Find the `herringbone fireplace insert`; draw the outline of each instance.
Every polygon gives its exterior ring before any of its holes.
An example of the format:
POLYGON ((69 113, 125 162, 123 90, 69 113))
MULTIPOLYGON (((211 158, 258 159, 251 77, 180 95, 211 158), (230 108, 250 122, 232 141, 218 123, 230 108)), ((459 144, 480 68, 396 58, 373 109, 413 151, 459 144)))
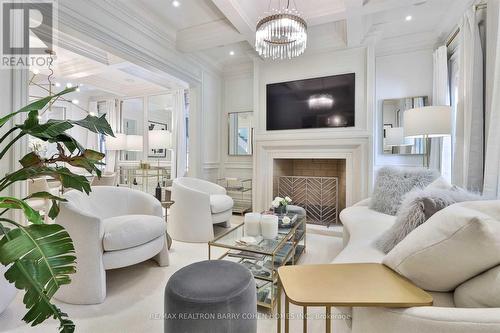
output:
POLYGON ((284 196, 288 196, 292 198, 294 204, 304 207, 307 213, 307 223, 319 224, 327 226, 334 225, 339 223, 338 214, 345 206, 345 159, 274 159, 274 178, 273 189, 274 195, 284 196))

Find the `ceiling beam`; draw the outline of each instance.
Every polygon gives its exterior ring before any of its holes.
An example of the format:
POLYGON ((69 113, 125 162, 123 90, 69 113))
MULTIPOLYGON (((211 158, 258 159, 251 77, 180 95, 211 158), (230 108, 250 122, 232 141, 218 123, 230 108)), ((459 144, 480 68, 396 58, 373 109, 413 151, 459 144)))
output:
POLYGON ((208 49, 238 42, 245 40, 245 37, 236 30, 227 19, 223 19, 214 21, 184 29, 177 31, 177 37, 176 46, 180 51, 189 53, 208 49))
POLYGON ((244 12, 244 11, 240 4, 235 0, 212 0, 215 6, 221 11, 240 34, 244 36, 247 41, 253 46, 255 43, 255 23, 257 22, 252 22, 244 12))
POLYGON ((353 47, 357 46, 361 44, 364 38, 363 13, 363 0, 345 0, 346 13, 347 33, 347 47, 353 47))

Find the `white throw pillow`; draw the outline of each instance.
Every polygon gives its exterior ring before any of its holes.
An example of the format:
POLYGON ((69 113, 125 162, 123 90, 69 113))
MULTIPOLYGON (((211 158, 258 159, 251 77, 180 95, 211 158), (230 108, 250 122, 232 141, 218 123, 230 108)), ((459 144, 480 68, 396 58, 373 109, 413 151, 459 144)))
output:
POLYGON ((495 266, 500 264, 500 201, 475 201, 454 204, 436 213, 425 223, 412 232, 383 258, 383 263, 400 274, 406 277, 423 289, 431 291, 451 291, 465 281, 495 266))
POLYGON ((473 308, 500 307, 500 265, 493 268, 471 279, 460 285, 454 292, 454 301, 456 307, 473 308))

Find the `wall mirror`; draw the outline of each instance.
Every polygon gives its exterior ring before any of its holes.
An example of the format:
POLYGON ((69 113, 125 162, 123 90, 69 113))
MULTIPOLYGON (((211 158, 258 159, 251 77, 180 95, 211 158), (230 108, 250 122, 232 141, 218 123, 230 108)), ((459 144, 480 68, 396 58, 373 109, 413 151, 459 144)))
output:
POLYGON ((253 121, 253 111, 247 112, 236 112, 228 114, 228 122, 229 132, 228 141, 229 149, 228 154, 234 156, 245 156, 252 155, 253 127, 252 125, 253 121))
POLYGON ((148 153, 147 155, 148 159, 171 160, 169 149, 172 149, 172 132, 173 128, 172 124, 173 122, 172 117, 173 103, 171 94, 161 94, 163 95, 148 96, 148 131, 167 131, 169 134, 166 141, 162 136, 150 135, 148 142, 148 153))
POLYGON ((428 106, 428 96, 418 96, 416 97, 409 97, 397 99, 391 99, 383 100, 382 107, 383 131, 382 129, 383 141, 383 154, 410 155, 424 154, 424 139, 415 139, 405 138, 403 129, 404 123, 404 111, 414 108, 428 106))

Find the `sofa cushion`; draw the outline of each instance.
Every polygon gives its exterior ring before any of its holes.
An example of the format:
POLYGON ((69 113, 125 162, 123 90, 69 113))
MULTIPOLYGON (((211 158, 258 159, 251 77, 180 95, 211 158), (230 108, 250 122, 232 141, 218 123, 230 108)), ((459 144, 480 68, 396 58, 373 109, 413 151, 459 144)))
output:
POLYGON ((433 291, 451 291, 463 282, 500 263, 500 201, 473 201, 454 204, 436 213, 425 223, 416 229, 390 251, 382 262, 410 280, 423 289, 433 291))
POLYGON ((395 217, 385 214, 380 213, 368 208, 366 205, 359 204, 345 209, 340 213, 340 219, 343 225, 344 239, 349 238, 346 246, 333 262, 336 263, 367 262, 380 263, 384 257, 384 253, 378 249, 373 245, 373 241, 389 228, 394 222, 395 217))
POLYGON ((439 173, 435 170, 423 168, 404 168, 384 167, 379 170, 375 184, 373 194, 370 203, 370 208, 379 212, 391 215, 396 215, 397 211, 400 206, 405 194, 416 188, 424 188, 439 177, 439 173))
POLYGON ((166 234, 166 223, 161 217, 148 215, 122 215, 124 216, 111 217, 103 220, 104 230, 103 245, 104 251, 111 251, 127 249, 147 243, 160 236, 166 234))
POLYGON ((461 307, 468 308, 475 307, 479 308, 492 307, 500 308, 500 266, 497 266, 465 282, 455 289, 454 296, 454 300, 457 307, 461 307))
POLYGON ((425 222, 433 215, 440 210, 445 208, 450 205, 459 202, 481 200, 480 195, 468 192, 459 188, 439 189, 434 188, 435 182, 424 189, 416 189, 410 192, 405 196, 397 215, 395 224, 375 241, 376 246, 385 253, 387 253, 406 237, 412 231, 425 222))
POLYGON ((231 210, 233 206, 233 199, 227 195, 210 195, 210 203, 211 211, 214 215, 215 214, 227 211, 227 210, 231 210))

